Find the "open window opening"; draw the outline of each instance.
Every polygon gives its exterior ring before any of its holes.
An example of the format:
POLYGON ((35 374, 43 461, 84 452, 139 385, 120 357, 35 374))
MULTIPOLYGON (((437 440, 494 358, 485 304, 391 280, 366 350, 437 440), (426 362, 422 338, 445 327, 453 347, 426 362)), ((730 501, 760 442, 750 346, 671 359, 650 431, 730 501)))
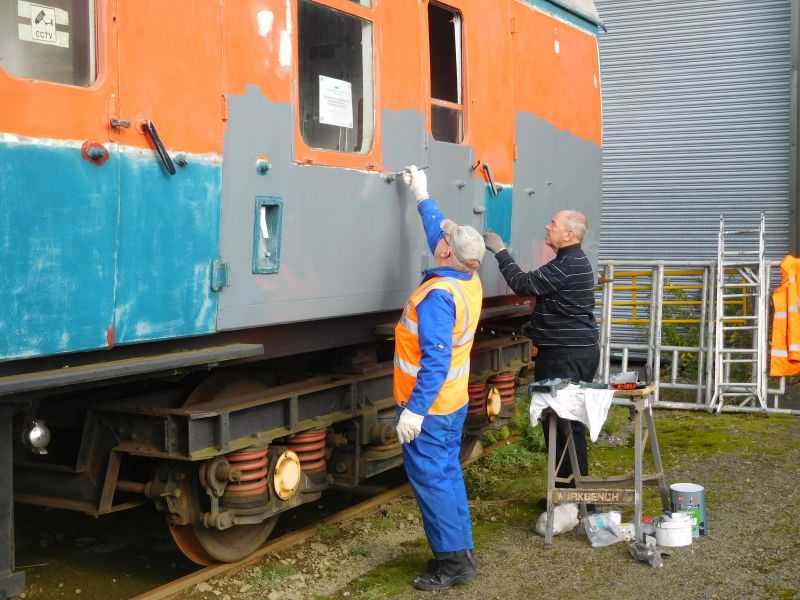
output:
POLYGON ((453 143, 462 143, 464 133, 463 71, 462 52, 462 19, 460 13, 452 9, 431 2, 428 6, 431 94, 431 130, 435 140, 453 143))
POLYGON ((298 61, 300 127, 303 140, 311 148, 362 154, 368 153, 372 149, 374 133, 372 23, 347 13, 318 4, 310 0, 300 0, 298 7, 298 61))
POLYGON ((267 274, 279 272, 280 262, 283 202, 281 198, 273 197, 257 197, 255 206, 253 261, 253 273, 267 274))
POLYGON ((0 67, 10 76, 84 87, 90 87, 96 80, 95 0, 44 0, 40 3, 21 0, 0 0, 0 67))

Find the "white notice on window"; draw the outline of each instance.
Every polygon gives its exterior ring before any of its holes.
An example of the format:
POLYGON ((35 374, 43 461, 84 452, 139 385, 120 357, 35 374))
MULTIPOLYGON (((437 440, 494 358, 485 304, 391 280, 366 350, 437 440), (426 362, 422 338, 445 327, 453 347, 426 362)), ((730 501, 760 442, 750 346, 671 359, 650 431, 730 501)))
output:
POLYGON ((352 86, 350 82, 319 75, 319 123, 348 128, 353 128, 352 95, 352 86))

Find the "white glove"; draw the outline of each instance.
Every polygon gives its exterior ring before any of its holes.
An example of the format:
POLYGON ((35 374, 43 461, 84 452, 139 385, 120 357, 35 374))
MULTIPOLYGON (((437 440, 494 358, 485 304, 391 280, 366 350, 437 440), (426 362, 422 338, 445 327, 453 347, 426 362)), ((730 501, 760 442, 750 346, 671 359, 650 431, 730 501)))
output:
POLYGON ((403 180, 410 188, 417 202, 421 202, 429 197, 427 190, 427 178, 424 172, 419 170, 416 166, 412 165, 407 167, 406 167, 403 176, 403 180))
POLYGON ((497 233, 487 231, 484 235, 484 239, 486 248, 495 254, 501 250, 505 249, 505 245, 501 237, 497 233))
POLYGON ((396 426, 398 438, 401 444, 405 443, 409 443, 415 439, 420 434, 424 417, 413 412, 406 408, 401 414, 397 426, 396 426))

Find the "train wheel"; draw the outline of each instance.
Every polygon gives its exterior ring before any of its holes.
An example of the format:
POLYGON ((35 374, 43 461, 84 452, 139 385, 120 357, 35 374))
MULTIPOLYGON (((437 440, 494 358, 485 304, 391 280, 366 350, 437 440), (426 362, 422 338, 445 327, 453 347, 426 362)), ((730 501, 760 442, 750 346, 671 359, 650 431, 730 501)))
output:
POLYGON ((209 565, 221 562, 234 562, 250 555, 263 545, 277 523, 278 517, 274 516, 260 523, 251 525, 239 525, 223 530, 208 528, 203 524, 202 514, 208 510, 201 505, 208 498, 199 483, 198 469, 191 468, 185 479, 179 482, 178 486, 188 503, 191 523, 184 525, 178 525, 168 522, 172 537, 182 553, 195 563, 202 565, 209 565))
POLYGON ((483 445, 480 436, 469 436, 462 439, 462 444, 459 455, 459 460, 463 463, 478 456, 483 450, 483 445))
MULTIPOLYGON (((200 463, 188 465, 186 477, 180 480, 177 485, 188 504, 190 523, 186 525, 180 525, 170 522, 170 514, 167 519, 172 536, 181 551, 192 561, 201 565, 208 565, 220 562, 233 562, 247 557, 263 545, 277 523, 278 517, 274 516, 258 524, 239 525, 223 530, 206 527, 203 523, 203 513, 208 512, 208 497, 200 482, 199 473, 200 463)), ((196 388, 188 398, 183 406, 187 406, 235 396, 266 388, 261 384, 236 373, 219 373, 211 376, 196 388)))

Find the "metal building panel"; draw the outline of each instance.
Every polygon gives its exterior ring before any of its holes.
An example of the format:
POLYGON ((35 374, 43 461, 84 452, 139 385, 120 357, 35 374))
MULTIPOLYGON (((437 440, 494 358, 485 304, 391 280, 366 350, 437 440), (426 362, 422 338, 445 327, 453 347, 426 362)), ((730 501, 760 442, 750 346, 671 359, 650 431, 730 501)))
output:
POLYGON ((644 3, 631 0, 597 0, 597 6, 609 31, 600 35, 603 96, 604 143, 601 259, 715 259, 719 214, 724 211, 728 225, 757 224, 760 210, 766 211, 768 258, 779 258, 788 251, 789 221, 790 105, 791 47, 790 0, 759 2, 739 0, 669 2, 656 0, 644 3))

